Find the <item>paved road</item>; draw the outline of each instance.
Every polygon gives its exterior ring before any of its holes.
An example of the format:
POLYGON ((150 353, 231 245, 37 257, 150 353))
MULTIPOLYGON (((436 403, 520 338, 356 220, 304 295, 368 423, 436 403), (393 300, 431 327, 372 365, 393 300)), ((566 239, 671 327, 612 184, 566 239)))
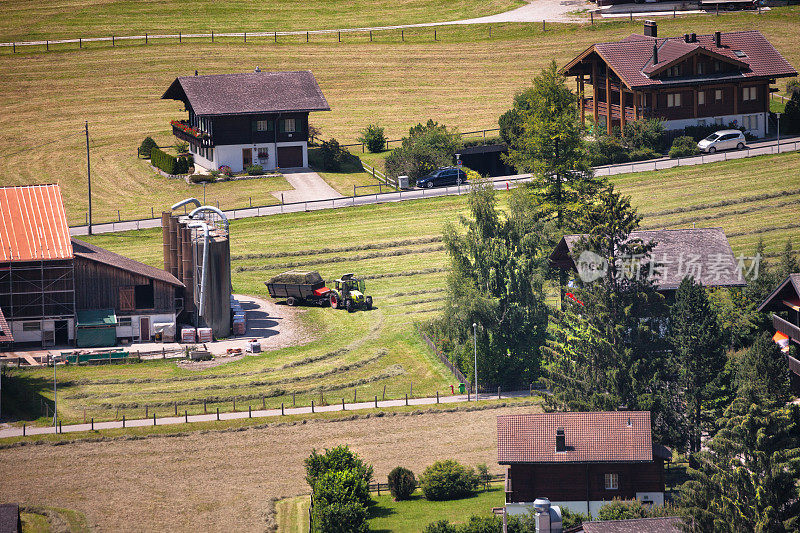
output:
MULTIPOLYGON (((352 197, 338 197, 326 199, 271 206, 247 208, 223 211, 229 219, 236 219, 285 213, 337 208, 463 194, 469 192, 469 185, 429 189, 418 189, 352 197)), ((600 176, 609 176, 626 173, 662 170, 679 166, 689 166, 777 153, 777 144, 775 140, 752 142, 747 149, 742 151, 730 151, 679 159, 664 158, 636 163, 627 163, 595 167, 595 173, 600 176)), ((93 233, 103 233, 135 230, 161 227, 161 218, 136 221, 113 222, 93 225, 93 233)), ((521 174, 491 178, 495 189, 499 190, 513 187, 531 177, 527 174, 521 174)), ((800 150, 800 136, 781 140, 781 152, 795 151, 800 150)), ((69 228, 73 236, 87 235, 88 231, 86 226, 76 226, 69 228)))
MULTIPOLYGON (((469 401, 467 395, 456 395, 452 396, 415 398, 406 399, 348 403, 344 404, 344 411, 360 411, 378 408, 396 407, 408 405, 413 406, 432 405, 438 403, 461 403, 469 401)), ((258 418, 279 417, 283 415, 305 414, 342 411, 343 407, 340 403, 327 406, 286 408, 282 413, 280 408, 274 409, 219 413, 219 420, 231 420, 247 418, 258 418)), ((209 422, 217 420, 217 414, 173 416, 155 419, 155 425, 171 425, 189 422, 209 422)), ((154 418, 126 420, 124 428, 154 426, 154 418)), ((0 430, 0 439, 23 436, 23 427, 8 427, 0 430)), ((25 435, 53 434, 57 432, 55 427, 25 427, 25 435)), ((91 424, 74 424, 61 427, 61 433, 89 431, 93 430, 91 424)), ((97 430, 102 429, 116 429, 124 427, 122 421, 95 422, 93 428, 97 430)), ((502 394, 499 398, 515 398, 528 396, 530 391, 517 391, 502 394)), ((480 394, 478 400, 498 399, 498 395, 480 394)))
POLYGON ((341 195, 334 189, 317 173, 304 168, 303 170, 289 170, 281 172, 292 187, 292 190, 274 192, 271 194, 284 203, 297 203, 307 201, 314 201, 335 198, 341 198, 341 195))

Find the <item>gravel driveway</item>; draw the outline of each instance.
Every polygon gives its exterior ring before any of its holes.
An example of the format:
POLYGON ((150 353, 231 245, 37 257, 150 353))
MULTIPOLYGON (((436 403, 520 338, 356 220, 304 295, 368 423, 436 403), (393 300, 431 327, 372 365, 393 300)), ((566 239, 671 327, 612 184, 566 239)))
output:
POLYGON ((294 189, 283 191, 279 191, 271 193, 279 200, 283 199, 283 203, 291 203, 335 198, 339 198, 342 196, 316 173, 307 169, 302 169, 297 171, 291 170, 283 171, 284 177, 294 189))

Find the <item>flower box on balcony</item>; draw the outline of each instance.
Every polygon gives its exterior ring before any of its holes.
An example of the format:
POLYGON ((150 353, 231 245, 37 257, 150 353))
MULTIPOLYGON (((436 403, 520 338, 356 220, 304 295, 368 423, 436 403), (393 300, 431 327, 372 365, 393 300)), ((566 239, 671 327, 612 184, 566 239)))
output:
POLYGON ((181 131, 198 139, 205 139, 210 137, 208 133, 200 131, 197 129, 187 124, 186 122, 177 120, 171 121, 171 125, 175 128, 181 131))

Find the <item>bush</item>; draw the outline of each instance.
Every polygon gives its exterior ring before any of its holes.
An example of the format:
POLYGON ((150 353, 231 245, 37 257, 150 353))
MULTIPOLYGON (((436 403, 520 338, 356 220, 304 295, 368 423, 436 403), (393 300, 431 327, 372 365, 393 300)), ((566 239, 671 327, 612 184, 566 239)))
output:
POLYGON ((787 81, 785 86, 786 90, 786 94, 788 95, 800 92, 800 80, 796 79, 791 79, 787 81))
POLYGON ((793 92, 791 99, 786 104, 783 117, 782 115, 781 125, 782 131, 793 134, 796 133, 800 133, 800 90, 798 90, 793 92))
POLYGON ((663 122, 658 119, 645 119, 632 122, 625 125, 623 136, 624 143, 632 150, 637 151, 644 149, 648 149, 652 152, 661 152, 664 148, 665 136, 663 122))
POLYGON ((438 520, 440 521, 433 522, 427 525, 423 531, 423 533, 458 533, 458 529, 447 520, 438 520))
POLYGON ((322 505, 315 503, 314 509, 312 514, 313 526, 313 531, 317 533, 367 533, 369 530, 367 522, 367 511, 364 506, 356 502, 349 501, 347 502, 334 502, 328 505, 322 505))
POLYGON ((388 476, 388 483, 390 492, 396 501, 407 500, 416 488, 416 480, 412 471, 403 467, 398 466, 391 471, 388 476))
POLYGON ((226 165, 222 165, 218 167, 218 170, 220 174, 226 177, 232 177, 233 175, 232 169, 228 166, 226 165))
POLYGON ((351 501, 366 505, 371 501, 368 484, 356 468, 341 470, 330 470, 322 474, 317 480, 313 489, 315 505, 328 505, 339 502, 351 501))
POLYGON ((373 153, 380 152, 384 150, 386 143, 386 137, 384 131, 384 129, 376 124, 369 124, 367 127, 360 131, 359 142, 365 144, 368 150, 373 153))
POLYGON ((373 475, 373 467, 363 462, 358 455, 350 450, 348 446, 344 445, 340 445, 332 449, 326 449, 324 454, 317 453, 316 449, 312 450, 311 454, 304 462, 306 470, 306 480, 310 487, 314 487, 318 478, 327 471, 342 471, 352 469, 357 470, 366 483, 371 482, 373 475))
POLYGON ((194 174, 190 176, 190 181, 193 183, 207 183, 215 181, 215 177, 210 174, 194 174))
POLYGON ((629 154, 629 160, 633 162, 640 161, 644 161, 653 159, 661 157, 661 154, 651 149, 647 148, 643 148, 631 151, 629 154))
POLYGON ((138 150, 139 155, 149 159, 151 156, 151 152, 153 148, 157 148, 156 142, 148 135, 142 142, 138 150))
POLYGON ((333 138, 323 142, 319 150, 322 166, 324 170, 333 171, 339 171, 348 161, 353 156, 346 150, 341 148, 337 140, 333 138))
POLYGON ((408 136, 403 138, 401 146, 393 150, 386 159, 385 166, 388 175, 395 178, 400 175, 408 175, 413 185, 417 179, 438 168, 451 165, 453 157, 460 144, 460 136, 454 131, 450 131, 444 126, 430 120, 425 125, 419 124, 411 128, 408 136))
POLYGON ((188 174, 189 170, 190 163, 188 158, 184 156, 179 156, 176 161, 175 170, 174 174, 188 174))
POLYGON ((178 174, 177 169, 178 162, 177 158, 168 154, 160 149, 156 147, 151 150, 150 156, 151 164, 160 169, 168 174, 173 175, 178 174))
POLYGON ((245 170, 247 174, 251 176, 262 175, 264 172, 263 167, 259 164, 251 164, 247 166, 245 170))
POLYGON ((669 157, 674 158, 691 156, 699 154, 699 148, 697 147, 697 143, 691 136, 682 136, 675 139, 669 151, 669 157))
POLYGON ((648 517, 647 509, 639 500, 625 501, 616 499, 611 502, 606 504, 601 507, 598 513, 598 520, 620 520, 642 518, 648 517))
POLYGON ((477 476, 472 468, 468 468, 453 460, 438 461, 426 468, 420 478, 420 484, 426 499, 433 501, 440 501, 461 498, 474 492, 478 484, 477 476))
POLYGON ((613 135, 600 135, 596 141, 587 143, 588 152, 591 165, 596 166, 628 162, 630 160, 628 149, 624 146, 619 138, 613 135))

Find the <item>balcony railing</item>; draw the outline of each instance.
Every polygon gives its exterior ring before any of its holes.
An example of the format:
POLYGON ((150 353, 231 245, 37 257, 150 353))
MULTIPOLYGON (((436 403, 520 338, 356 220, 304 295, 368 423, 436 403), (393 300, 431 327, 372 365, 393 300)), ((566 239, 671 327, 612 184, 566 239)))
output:
MULTIPOLYGON (((620 116, 620 108, 619 104, 611 104, 611 120, 619 120, 620 116)), ((592 114, 594 111, 592 98, 586 98, 584 101, 584 107, 585 113, 592 114)), ((634 107, 625 107, 625 121, 634 121, 635 119, 634 107)), ((598 101, 598 116, 607 116, 607 102, 598 101)))
POLYGON ((173 120, 171 123, 173 130, 173 134, 180 139, 195 144, 199 144, 206 147, 211 147, 213 144, 211 137, 207 132, 204 132, 189 124, 188 121, 182 120, 173 120))
POLYGON ((778 331, 788 336, 788 337, 796 342, 800 343, 800 327, 785 320, 777 315, 773 314, 772 318, 773 320, 773 327, 778 331))

